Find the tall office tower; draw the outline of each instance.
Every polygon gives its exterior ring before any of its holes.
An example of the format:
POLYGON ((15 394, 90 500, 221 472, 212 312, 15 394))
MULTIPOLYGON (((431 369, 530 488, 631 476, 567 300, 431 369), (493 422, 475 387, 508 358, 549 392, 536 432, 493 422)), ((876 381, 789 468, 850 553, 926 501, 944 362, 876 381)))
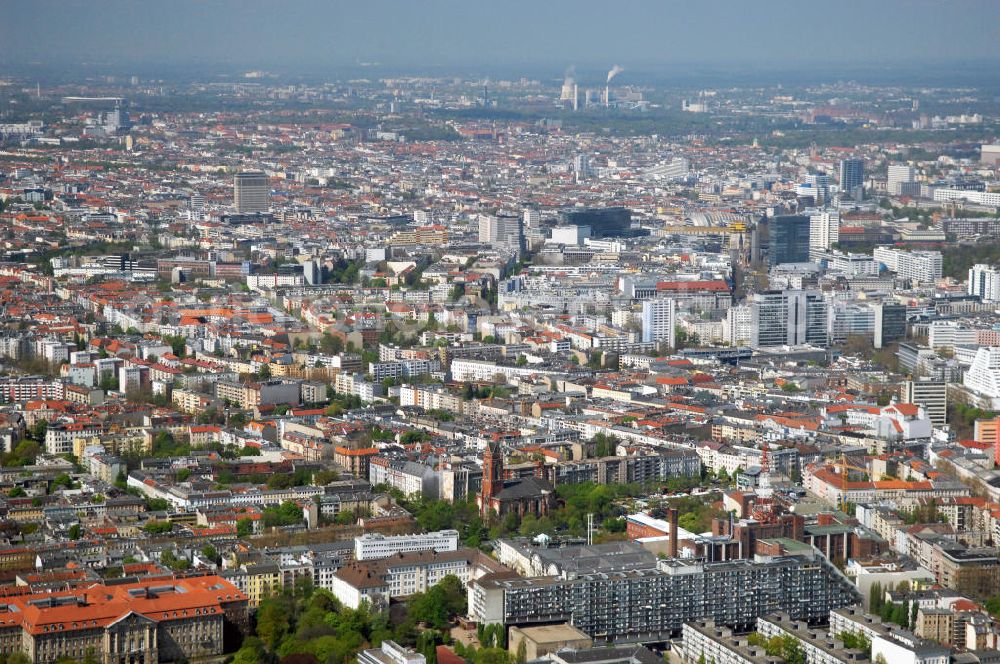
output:
POLYGON ((803 215, 780 215, 769 220, 769 266, 773 267, 785 263, 809 262, 810 232, 810 217, 803 215))
POLYGON ((786 290, 784 291, 769 291, 753 294, 751 302, 751 344, 754 348, 811 344, 825 347, 828 342, 828 305, 820 291, 786 290))
POLYGON ((127 110, 120 105, 116 105, 114 109, 105 113, 104 116, 105 132, 109 134, 118 134, 127 129, 132 125, 127 110))
POLYGON ((670 348, 675 348, 676 342, 675 328, 677 323, 676 314, 676 301, 670 298, 643 300, 642 309, 642 342, 666 342, 670 348))
POLYGON ((907 315, 906 305, 900 304, 882 303, 875 306, 875 314, 873 343, 874 347, 880 349, 891 343, 905 339, 906 335, 907 315))
POLYGON ((479 242, 500 248, 505 248, 520 252, 524 250, 524 225, 522 216, 508 216, 480 215, 478 236, 479 242))
POLYGON ((850 196, 854 196, 859 189, 863 191, 864 181, 864 161, 860 159, 845 159, 840 162, 839 169, 839 187, 842 192, 850 196))
POLYGON ((573 166, 576 179, 578 181, 589 179, 593 175, 588 156, 583 154, 579 154, 575 156, 573 166))
POLYGON ((321 262, 315 259, 311 259, 303 262, 303 274, 305 282, 310 285, 321 285, 324 281, 323 267, 321 262))
POLYGON ((489 244, 496 240, 496 217, 492 215, 480 214, 478 220, 478 242, 484 244, 489 244))
POLYGON ((523 212, 523 222, 526 229, 539 229, 541 222, 541 214, 539 210, 531 208, 526 208, 523 212))
POLYGON ((189 203, 189 208, 192 212, 199 213, 203 211, 205 207, 205 199, 203 195, 199 193, 194 193, 190 196, 189 203))
POLYGON ((810 223, 809 246, 818 248, 827 249, 839 241, 840 214, 836 211, 818 211, 809 215, 810 223))
POLYGON ((234 176, 234 206, 237 214, 264 212, 269 209, 269 186, 268 179, 265 173, 257 171, 238 172, 234 176))
POLYGON ((815 203, 818 205, 825 205, 829 200, 830 179, 828 174, 822 173, 820 174, 810 174, 805 177, 805 183, 811 186, 815 193, 815 203))
POLYGON ((910 193, 908 185, 914 184, 915 178, 915 168, 905 165, 889 165, 887 175, 887 192, 891 195, 900 195, 906 193, 910 193))
POLYGON ((519 252, 524 251, 525 241, 523 218, 520 216, 499 216, 497 219, 496 244, 500 247, 519 252))
POLYGON ((916 404, 922 406, 934 426, 944 426, 947 422, 947 382, 935 380, 928 377, 922 377, 917 380, 910 380, 903 383, 904 390, 903 399, 904 403, 916 404))
POLYGON ((1000 269, 986 264, 976 264, 969 270, 968 277, 968 289, 967 291, 969 295, 977 295, 984 301, 996 301, 1000 300, 1000 269))

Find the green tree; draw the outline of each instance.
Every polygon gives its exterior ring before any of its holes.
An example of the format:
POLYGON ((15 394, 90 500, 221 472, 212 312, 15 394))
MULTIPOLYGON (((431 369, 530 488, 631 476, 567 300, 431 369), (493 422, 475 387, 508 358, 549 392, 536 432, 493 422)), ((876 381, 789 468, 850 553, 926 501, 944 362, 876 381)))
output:
POLYGON ((590 441, 595 445, 594 452, 595 457, 605 457, 614 455, 619 441, 616 437, 607 435, 603 433, 597 433, 590 441))
POLYGON ((288 632, 290 628, 289 615, 287 610, 276 600, 271 597, 262 601, 257 614, 256 634, 270 651, 274 651, 288 632))
POLYGON ((237 535, 240 537, 249 537, 253 532, 253 520, 249 518, 242 518, 237 520, 236 526, 237 528, 237 535))
POLYGON ((277 527, 281 526, 294 525, 302 522, 303 514, 302 508, 298 506, 295 502, 289 500, 284 502, 279 506, 273 506, 265 508, 262 514, 264 527, 277 527))
POLYGON ((160 535, 170 533, 173 529, 173 523, 169 521, 151 521, 146 523, 143 528, 145 532, 151 535, 160 535))
POLYGON ((35 440, 41 442, 45 440, 48 426, 48 421, 44 419, 38 419, 28 430, 29 436, 35 440))
POLYGON ((258 638, 253 636, 249 636, 243 640, 242 646, 235 654, 233 660, 233 664, 263 664, 260 657, 264 649, 262 641, 258 638))
POLYGON ((164 511, 169 509, 170 504, 166 499, 160 498, 146 498, 146 504, 145 506, 147 511, 164 511))
POLYGON ((207 544, 201 550, 201 554, 206 558, 216 563, 220 562, 221 558, 218 553, 214 546, 207 544))

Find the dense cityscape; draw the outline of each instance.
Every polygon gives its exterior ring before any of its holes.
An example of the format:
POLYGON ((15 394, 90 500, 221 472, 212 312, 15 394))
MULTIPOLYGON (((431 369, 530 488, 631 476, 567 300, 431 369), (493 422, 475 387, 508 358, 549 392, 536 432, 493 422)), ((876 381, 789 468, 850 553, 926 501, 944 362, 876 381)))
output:
POLYGON ((554 65, 501 75, 359 62, 321 74, 267 66, 177 70, 87 63, 61 69, 0 63, 0 664, 525 664, 972 664, 1000 662, 1000 88, 993 71, 941 78, 912 69, 868 77, 690 75, 671 82, 637 66, 554 65))

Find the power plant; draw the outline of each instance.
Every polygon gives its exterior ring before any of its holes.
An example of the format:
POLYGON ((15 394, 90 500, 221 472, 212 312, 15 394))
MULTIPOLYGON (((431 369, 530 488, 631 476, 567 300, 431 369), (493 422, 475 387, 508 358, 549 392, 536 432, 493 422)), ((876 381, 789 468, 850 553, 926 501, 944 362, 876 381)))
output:
MULTIPOLYGON (((607 73, 603 92, 599 87, 595 89, 587 88, 583 89, 583 108, 589 108, 596 105, 611 108, 610 84, 617 75, 623 72, 624 68, 616 64, 607 73)), ((580 109, 580 96, 581 92, 577 78, 575 67, 571 66, 565 72, 559 100, 561 106, 577 111, 580 109)), ((636 94, 632 93, 632 101, 636 100, 636 94)), ((641 100, 641 94, 637 98, 641 100)), ((618 94, 615 99, 619 99, 618 94)))

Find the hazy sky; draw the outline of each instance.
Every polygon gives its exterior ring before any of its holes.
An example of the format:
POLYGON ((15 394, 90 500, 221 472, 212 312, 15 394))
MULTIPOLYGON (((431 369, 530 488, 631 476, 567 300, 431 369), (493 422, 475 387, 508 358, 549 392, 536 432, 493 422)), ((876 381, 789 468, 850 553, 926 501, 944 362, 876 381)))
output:
POLYGON ((743 66, 758 63, 791 68, 811 64, 828 71, 844 64, 948 63, 962 61, 1000 61, 1000 0, 840 0, 824 3, 805 0, 607 0, 600 2, 589 0, 373 0, 358 2, 323 0, 0 0, 0 65, 31 62, 70 63, 246 65, 250 67, 334 67, 372 60, 391 66, 548 67, 560 72, 570 64, 654 68, 663 64, 702 62, 743 66))

